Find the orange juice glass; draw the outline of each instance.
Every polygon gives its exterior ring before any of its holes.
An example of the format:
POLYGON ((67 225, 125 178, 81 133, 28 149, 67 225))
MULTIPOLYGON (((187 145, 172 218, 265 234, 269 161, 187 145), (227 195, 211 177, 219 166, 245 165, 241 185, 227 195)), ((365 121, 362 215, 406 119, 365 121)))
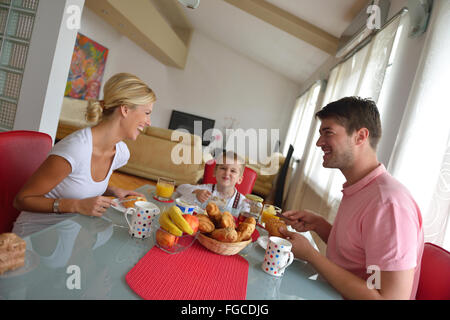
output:
POLYGON ((175 188, 175 181, 172 179, 163 178, 159 178, 156 187, 156 195, 161 198, 167 199, 171 198, 175 188))
POLYGON ((282 211, 281 208, 268 204, 264 204, 264 205, 260 220, 260 223, 264 224, 270 219, 279 219, 279 217, 275 215, 277 214, 281 214, 282 211))

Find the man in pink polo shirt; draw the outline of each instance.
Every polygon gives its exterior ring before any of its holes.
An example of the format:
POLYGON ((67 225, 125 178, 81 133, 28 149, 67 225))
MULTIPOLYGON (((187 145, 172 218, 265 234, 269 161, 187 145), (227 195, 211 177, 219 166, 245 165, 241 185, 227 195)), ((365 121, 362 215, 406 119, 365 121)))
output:
POLYGON ((376 148, 381 135, 381 124, 378 109, 373 101, 354 97, 347 97, 327 105, 315 115, 321 120, 320 135, 316 145, 324 151, 323 167, 339 169, 346 178, 346 182, 343 186, 343 195, 337 215, 333 225, 329 224, 323 217, 308 211, 288 211, 283 214, 289 223, 299 232, 315 231, 327 245, 327 256, 323 256, 310 245, 309 241, 298 233, 288 232, 284 227, 280 230, 293 244, 293 251, 295 256, 311 263, 326 280, 347 299, 414 299, 417 291, 424 242, 421 213, 416 203, 406 188, 390 175, 377 159, 376 148))

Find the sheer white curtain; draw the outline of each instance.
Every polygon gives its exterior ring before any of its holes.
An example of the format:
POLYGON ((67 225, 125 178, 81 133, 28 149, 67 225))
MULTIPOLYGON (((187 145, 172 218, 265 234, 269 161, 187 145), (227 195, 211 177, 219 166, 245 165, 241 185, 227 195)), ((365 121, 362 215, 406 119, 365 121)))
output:
POLYGON ((284 146, 283 154, 287 154, 290 144, 292 144, 294 148, 293 158, 300 159, 303 154, 307 140, 309 131, 314 118, 314 115, 322 83, 323 82, 316 82, 303 94, 298 98, 294 109, 292 118, 284 146))
POLYGON ((425 241, 432 242, 450 250, 450 225, 449 221, 450 209, 450 107, 448 98, 450 69, 450 1, 444 0, 436 0, 433 5, 432 14, 426 35, 424 47, 411 91, 395 145, 388 166, 388 170, 409 189, 421 209, 425 236, 425 241))
MULTIPOLYGON (((394 41, 401 31, 401 15, 393 20, 367 44, 349 58, 339 64, 331 70, 326 89, 321 106, 346 96, 358 96, 371 99, 377 102, 391 55, 394 41)), ((296 176, 298 184, 288 196, 287 207, 291 209, 309 209, 319 213, 325 217, 331 222, 333 221, 342 196, 341 189, 345 180, 342 174, 336 169, 322 168, 322 151, 315 145, 319 135, 318 130, 321 122, 314 118, 312 126, 315 130, 311 131, 302 161, 299 167, 300 172, 296 176)))

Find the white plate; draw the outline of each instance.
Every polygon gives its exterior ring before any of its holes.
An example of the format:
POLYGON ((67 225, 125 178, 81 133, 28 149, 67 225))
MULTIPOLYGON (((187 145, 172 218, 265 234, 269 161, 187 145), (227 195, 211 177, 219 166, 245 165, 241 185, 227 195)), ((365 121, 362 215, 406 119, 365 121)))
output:
POLYGON ((112 203, 111 207, 123 213, 125 213, 126 209, 121 203, 120 203, 118 198, 116 198, 112 200, 113 204, 112 203))
POLYGON ((25 255, 25 262, 24 266, 14 270, 8 271, 0 275, 0 279, 4 278, 8 278, 17 276, 22 275, 31 271, 36 268, 39 264, 39 260, 40 260, 38 255, 32 251, 28 250, 26 250, 25 255))

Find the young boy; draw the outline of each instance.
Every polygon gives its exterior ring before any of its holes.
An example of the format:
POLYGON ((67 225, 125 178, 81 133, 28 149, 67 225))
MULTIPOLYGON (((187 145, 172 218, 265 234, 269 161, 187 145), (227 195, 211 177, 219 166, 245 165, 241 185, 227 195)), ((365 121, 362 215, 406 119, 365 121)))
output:
POLYGON ((185 184, 178 186, 177 190, 176 190, 180 197, 185 199, 189 202, 196 200, 201 203, 204 208, 209 201, 214 201, 215 197, 225 200, 225 204, 222 208, 217 202, 221 211, 228 211, 237 217, 240 211, 246 208, 245 196, 239 193, 235 187, 236 185, 242 182, 245 165, 238 155, 233 152, 228 152, 224 151, 217 161, 214 171, 214 176, 217 180, 217 184, 209 184, 193 185, 185 184))

